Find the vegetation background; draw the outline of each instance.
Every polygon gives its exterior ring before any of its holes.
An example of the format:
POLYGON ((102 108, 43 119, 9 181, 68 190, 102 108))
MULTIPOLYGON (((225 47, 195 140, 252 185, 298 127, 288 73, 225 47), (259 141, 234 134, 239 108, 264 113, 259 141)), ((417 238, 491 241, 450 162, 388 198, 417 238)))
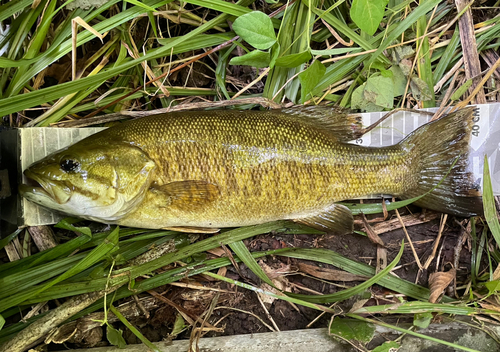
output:
MULTIPOLYGON (((198 108, 228 107, 240 109, 273 108, 295 104, 335 105, 359 111, 380 111, 402 108, 445 107, 498 101, 500 72, 499 1, 385 0, 307 0, 285 1, 241 0, 237 2, 218 0, 157 1, 113 0, 85 9, 71 1, 37 0, 0 1, 0 113, 4 125, 15 127, 80 127, 111 123, 162 109, 169 111, 198 108)), ((102 325, 106 327, 106 341, 120 347, 126 342, 114 321, 118 321, 153 350, 158 350, 126 317, 127 307, 114 308, 144 292, 174 309, 168 338, 204 335, 221 331, 212 317, 221 296, 238 286, 253 291, 264 291, 267 296, 336 317, 329 322, 332 334, 351 341, 358 349, 384 351, 399 347, 399 340, 372 346, 373 323, 464 350, 474 349, 423 335, 416 331, 435 321, 472 316, 466 323, 487 332, 497 343, 500 339, 487 327, 498 322, 500 278, 500 228, 487 172, 485 172, 485 218, 458 220, 435 214, 428 214, 439 226, 430 251, 418 252, 408 236, 389 257, 379 236, 393 229, 422 224, 427 220, 404 211, 409 202, 354 205, 355 214, 385 214, 371 218, 358 217, 360 238, 369 238, 377 254, 376 268, 325 248, 277 248, 250 252, 248 238, 273 231, 271 238, 314 233, 309 229, 282 222, 226 231, 214 237, 204 236, 195 243, 192 236, 172 232, 125 229, 100 229, 95 225, 68 219, 53 227, 21 229, 0 241, 5 263, 0 266, 0 340, 5 350, 21 350, 43 341, 48 344, 68 342, 90 346, 102 343, 102 325), (276 270, 255 259, 276 257, 315 261, 322 265, 299 270, 329 285, 340 280, 333 293, 312 292, 277 280, 276 270), (190 310, 152 290, 170 283, 186 288, 195 286, 203 279, 212 294, 196 309, 190 310), (467 274, 457 279, 457 266, 439 265, 441 236, 446 231, 457 232, 455 242, 467 258, 467 274), (417 284, 391 274, 398 264, 417 267, 417 284), (85 315, 105 308, 96 325, 74 326, 85 315), (240 268, 249 268, 254 274, 253 279, 239 281, 226 274, 229 267, 243 277, 240 268), (357 301, 339 316, 335 302, 357 301), (387 315, 409 321, 411 326, 398 327, 394 320, 385 321, 387 315), (381 286, 389 290, 381 302, 377 291, 381 286), (32 242, 40 237, 49 240, 46 247, 32 242), (413 259, 399 264, 404 253, 410 253, 413 259), (418 280, 420 275, 429 276, 422 286, 418 280), (452 290, 441 296, 450 283, 452 290)), ((270 313, 254 318, 271 331, 278 328, 270 313)))

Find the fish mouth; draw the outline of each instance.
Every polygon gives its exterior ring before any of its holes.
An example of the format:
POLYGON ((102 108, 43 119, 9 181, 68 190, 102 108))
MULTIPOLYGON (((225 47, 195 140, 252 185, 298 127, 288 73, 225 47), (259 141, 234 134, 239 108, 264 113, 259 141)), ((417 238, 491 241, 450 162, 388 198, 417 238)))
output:
POLYGON ((19 186, 19 191, 22 196, 29 199, 32 198, 48 198, 53 201, 59 204, 64 204, 68 202, 71 198, 71 194, 67 188, 68 187, 61 186, 58 181, 48 180, 41 176, 29 170, 24 170, 24 174, 28 180, 27 184, 23 184, 19 186))

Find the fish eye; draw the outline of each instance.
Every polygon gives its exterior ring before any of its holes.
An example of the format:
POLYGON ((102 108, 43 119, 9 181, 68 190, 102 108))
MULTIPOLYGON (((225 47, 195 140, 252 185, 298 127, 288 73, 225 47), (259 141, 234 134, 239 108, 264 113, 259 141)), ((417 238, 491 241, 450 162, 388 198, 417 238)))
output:
POLYGON ((69 158, 63 158, 60 163, 60 166, 63 171, 67 172, 71 172, 76 171, 80 169, 80 164, 77 160, 69 158))

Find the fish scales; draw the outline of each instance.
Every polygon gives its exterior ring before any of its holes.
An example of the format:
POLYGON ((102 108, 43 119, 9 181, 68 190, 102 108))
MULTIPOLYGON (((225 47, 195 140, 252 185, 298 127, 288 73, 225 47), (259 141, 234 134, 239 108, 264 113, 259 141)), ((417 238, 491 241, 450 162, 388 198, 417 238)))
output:
MULTIPOLYGON (((367 194, 399 194, 403 189, 402 174, 408 172, 409 163, 399 147, 389 147, 374 153, 373 149, 339 142, 323 131, 303 125, 285 115, 230 111, 222 113, 194 112, 151 117, 148 121, 138 120, 110 131, 110 137, 104 132, 101 138, 111 138, 138 145, 159 166, 153 180, 160 186, 178 181, 193 180, 204 180, 220 187, 220 196, 217 201, 192 214, 180 214, 178 209, 162 208, 165 217, 182 219, 182 224, 172 224, 172 226, 190 225, 211 226, 216 223, 221 226, 231 226, 253 222, 257 218, 266 221, 280 219, 285 216, 298 217, 317 212, 337 201, 367 194)), ((158 212, 153 206, 140 212, 158 212)), ((154 204, 158 203, 150 199, 147 203, 154 204)))

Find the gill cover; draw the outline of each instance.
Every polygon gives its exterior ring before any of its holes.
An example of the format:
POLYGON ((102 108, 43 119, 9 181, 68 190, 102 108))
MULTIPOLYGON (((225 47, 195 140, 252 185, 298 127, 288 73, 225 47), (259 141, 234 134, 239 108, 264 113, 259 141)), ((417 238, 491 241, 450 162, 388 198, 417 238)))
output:
POLYGON ((116 221, 135 209, 142 200, 151 183, 152 178, 156 165, 141 149, 126 143, 111 144, 105 143, 92 144, 85 140, 45 158, 29 167, 25 172, 26 176, 39 183, 43 190, 22 186, 21 191, 23 196, 43 206, 69 214, 93 220, 111 222, 116 221))

